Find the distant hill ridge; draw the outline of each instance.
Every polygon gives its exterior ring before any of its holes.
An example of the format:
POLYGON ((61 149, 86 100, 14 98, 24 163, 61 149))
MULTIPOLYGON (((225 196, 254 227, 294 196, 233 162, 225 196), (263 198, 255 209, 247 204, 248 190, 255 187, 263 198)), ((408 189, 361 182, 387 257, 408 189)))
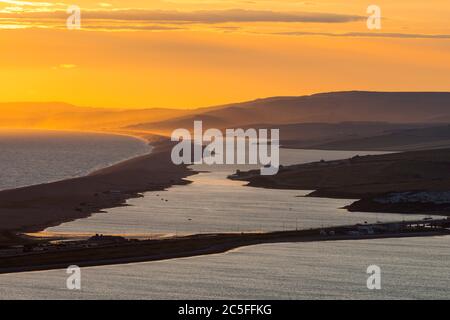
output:
POLYGON ((203 112, 200 108, 197 113, 161 122, 151 122, 130 126, 134 129, 153 130, 163 132, 168 132, 176 128, 191 128, 194 120, 202 120, 206 127, 223 128, 232 125, 234 127, 265 123, 270 124, 314 123, 361 122, 421 123, 444 123, 450 120, 450 92, 380 92, 350 91, 345 92, 324 93, 297 97, 275 97, 215 107, 214 109, 203 112))
POLYGON ((308 123, 374 122, 386 122, 400 124, 435 123, 450 123, 450 92, 386 92, 346 91, 291 97, 274 97, 192 110, 180 110, 159 108, 137 109, 111 109, 80 107, 60 102, 38 103, 0 103, 0 127, 80 129, 120 129, 148 131, 161 134, 169 134, 176 128, 192 128, 194 120, 203 120, 204 126, 223 129, 229 127, 236 128, 260 124, 277 125, 308 123))

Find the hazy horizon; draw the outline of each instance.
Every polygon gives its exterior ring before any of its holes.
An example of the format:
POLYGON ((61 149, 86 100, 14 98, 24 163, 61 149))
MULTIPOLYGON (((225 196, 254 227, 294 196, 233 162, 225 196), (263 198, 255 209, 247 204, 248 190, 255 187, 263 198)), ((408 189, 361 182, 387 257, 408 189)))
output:
POLYGON ((353 0, 342 3, 325 1, 303 2, 284 0, 258 2, 226 1, 184 1, 136 0, 130 1, 114 0, 103 3, 80 0, 76 3, 81 8, 81 30, 66 30, 68 3, 1 0, 0 5, 0 42, 6 44, 0 53, 2 101, 66 101, 76 105, 117 108, 141 108, 147 106, 178 108, 182 109, 217 105, 274 96, 290 96, 339 91, 355 88, 373 91, 450 91, 448 55, 450 51, 449 4, 447 0, 434 0, 432 6, 419 1, 377 1, 382 11, 381 30, 368 30, 367 25, 367 2, 359 0, 353 0))
POLYGON ((211 105, 187 106, 183 108, 182 107, 164 106, 154 106, 150 105, 146 106, 125 106, 119 107, 88 105, 78 105, 69 101, 47 101, 43 100, 29 101, 24 100, 10 101, 4 101, 0 100, 0 105, 15 104, 33 104, 31 103, 41 104, 70 105, 78 108, 91 109, 109 110, 113 109, 118 112, 122 111, 145 110, 156 110, 160 109, 173 110, 198 110, 231 105, 278 98, 292 98, 305 97, 326 94, 357 92, 380 93, 450 93, 450 87, 448 91, 432 90, 406 90, 400 91, 378 90, 349 89, 337 91, 326 91, 307 93, 303 94, 281 95, 266 96, 264 95, 258 96, 244 100, 236 100, 224 101, 220 103, 211 105))

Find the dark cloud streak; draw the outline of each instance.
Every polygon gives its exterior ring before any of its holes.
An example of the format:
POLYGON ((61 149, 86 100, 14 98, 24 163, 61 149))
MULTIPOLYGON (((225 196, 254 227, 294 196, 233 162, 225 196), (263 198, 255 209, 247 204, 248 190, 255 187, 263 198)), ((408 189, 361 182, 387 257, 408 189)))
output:
POLYGON ((317 36, 340 37, 368 37, 391 38, 399 38, 412 39, 416 38, 425 39, 450 39, 450 34, 420 34, 398 33, 393 33, 371 32, 359 32, 337 33, 315 32, 298 32, 295 31, 291 32, 287 32, 269 33, 275 35, 298 36, 317 36))
MULTIPOLYGON (((236 9, 228 10, 202 10, 189 12, 173 11, 149 10, 138 10, 131 9, 127 10, 86 10, 82 11, 82 18, 93 20, 106 20, 152 22, 189 23, 198 23, 209 24, 235 22, 235 23, 252 22, 280 22, 293 23, 297 22, 306 23, 344 23, 363 20, 365 17, 353 15, 347 15, 328 13, 287 12, 261 11, 236 9)), ((3 14, 0 17, 5 18, 11 17, 35 19, 52 19, 65 18, 69 15, 64 11, 59 10, 50 12, 27 12, 3 14)))

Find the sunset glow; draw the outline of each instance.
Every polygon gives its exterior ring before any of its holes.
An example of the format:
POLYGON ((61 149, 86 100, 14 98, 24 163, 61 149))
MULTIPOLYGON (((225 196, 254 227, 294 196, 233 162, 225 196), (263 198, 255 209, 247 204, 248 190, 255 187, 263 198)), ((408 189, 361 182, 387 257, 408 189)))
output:
POLYGON ((319 1, 265 0, 250 2, 234 0, 209 1, 181 0, 168 1, 158 0, 114 0, 102 2, 79 0, 75 3, 0 0, 0 102, 31 101, 59 101, 85 106, 131 108, 155 107, 194 108, 270 96, 307 94, 326 91, 355 90, 418 91, 450 91, 450 29, 449 25, 450 7, 448 0, 433 0, 425 3, 417 0, 377 1, 382 10, 382 30, 368 30, 366 24, 368 2, 359 0, 343 1, 319 1), (69 5, 81 6, 81 30, 66 29, 67 9, 69 5))

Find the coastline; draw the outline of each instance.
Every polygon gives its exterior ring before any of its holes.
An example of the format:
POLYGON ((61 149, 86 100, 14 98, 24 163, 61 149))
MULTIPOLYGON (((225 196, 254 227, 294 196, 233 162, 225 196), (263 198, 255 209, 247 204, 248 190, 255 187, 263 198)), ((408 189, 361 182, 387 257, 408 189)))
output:
POLYGON ((247 182, 246 186, 258 188, 288 190, 313 190, 307 197, 346 199, 353 200, 353 203, 343 208, 351 212, 359 212, 430 215, 450 216, 450 179, 450 175, 446 169, 450 163, 450 148, 421 151, 414 151, 377 155, 357 156, 347 159, 328 161, 323 161, 281 167, 278 173, 273 176, 260 176, 257 170, 242 171, 230 176, 229 179, 247 182))
MULTIPOLYGON (((155 141, 151 153, 129 159, 105 168, 93 172, 85 176, 48 183, 0 191, 0 245, 10 245, 16 241, 21 242, 25 241, 16 237, 16 233, 34 233, 67 222, 87 217, 106 209, 125 205, 126 200, 133 198, 140 197, 142 192, 153 191, 162 191, 174 185, 185 185, 190 183, 184 179, 197 173, 186 166, 176 166, 171 162, 170 157, 172 143, 159 137, 149 136, 144 139, 148 142, 155 141)), ((143 135, 132 135, 139 139, 143 139, 143 135)))
POLYGON ((173 143, 159 136, 148 136, 147 141, 152 143, 153 149, 151 153, 124 161, 82 177, 16 189, 0 191, 0 246, 23 245, 24 249, 34 245, 45 252, 19 253, 13 256, 2 256, 0 264, 0 273, 10 273, 64 268, 72 263, 81 266, 96 266, 165 260, 179 258, 224 253, 237 248, 267 243, 292 242, 313 242, 410 237, 449 236, 449 231, 424 230, 403 232, 392 232, 379 234, 355 235, 345 233, 335 234, 338 228, 352 228, 356 226, 337 226, 329 229, 334 233, 324 236, 320 234, 323 230, 316 229, 284 232, 260 233, 205 234, 163 239, 126 239, 124 243, 102 244, 85 243, 83 248, 69 245, 65 248, 56 246, 54 251, 44 251, 47 245, 51 246, 50 242, 37 240, 22 234, 27 233, 35 233, 63 223, 88 217, 105 209, 123 206, 128 199, 140 197, 142 192, 164 190, 173 185, 185 185, 191 183, 184 179, 197 173, 185 165, 179 166, 173 164, 170 157, 173 143))
POLYGON ((225 253, 238 248, 264 244, 283 243, 329 242, 340 241, 352 241, 378 239, 450 236, 450 231, 446 229, 422 229, 374 234, 357 235, 349 234, 337 230, 348 228, 350 230, 355 227, 341 227, 322 229, 320 234, 318 229, 264 233, 241 233, 193 235, 184 237, 141 241, 123 239, 119 241, 114 240, 106 244, 87 242, 72 248, 56 247, 49 251, 42 251, 2 257, 0 261, 0 274, 27 272, 62 269, 74 264, 81 267, 88 267, 158 261, 225 253), (336 235, 328 232, 336 229, 336 235))
MULTIPOLYGON (((152 142, 158 141, 156 136, 152 138, 143 134, 132 134, 128 132, 109 131, 77 130, 62 130, 17 128, 9 129, 0 128, 0 135, 6 134, 7 136, 12 133, 12 136, 24 134, 24 132, 26 137, 36 134, 34 133, 43 133, 44 135, 55 136, 77 135, 82 136, 94 135, 98 136, 119 137, 127 138, 129 140, 139 141, 142 146, 142 150, 137 149, 132 152, 125 153, 118 157, 108 158, 89 167, 83 168, 76 171, 63 174, 57 177, 49 177, 40 179, 37 181, 28 181, 21 183, 15 183, 9 186, 0 186, 0 192, 9 190, 13 190, 32 186, 52 183, 87 176, 95 172, 138 157, 150 154, 153 148, 152 142)), ((45 177, 45 172, 43 176, 45 177)))

